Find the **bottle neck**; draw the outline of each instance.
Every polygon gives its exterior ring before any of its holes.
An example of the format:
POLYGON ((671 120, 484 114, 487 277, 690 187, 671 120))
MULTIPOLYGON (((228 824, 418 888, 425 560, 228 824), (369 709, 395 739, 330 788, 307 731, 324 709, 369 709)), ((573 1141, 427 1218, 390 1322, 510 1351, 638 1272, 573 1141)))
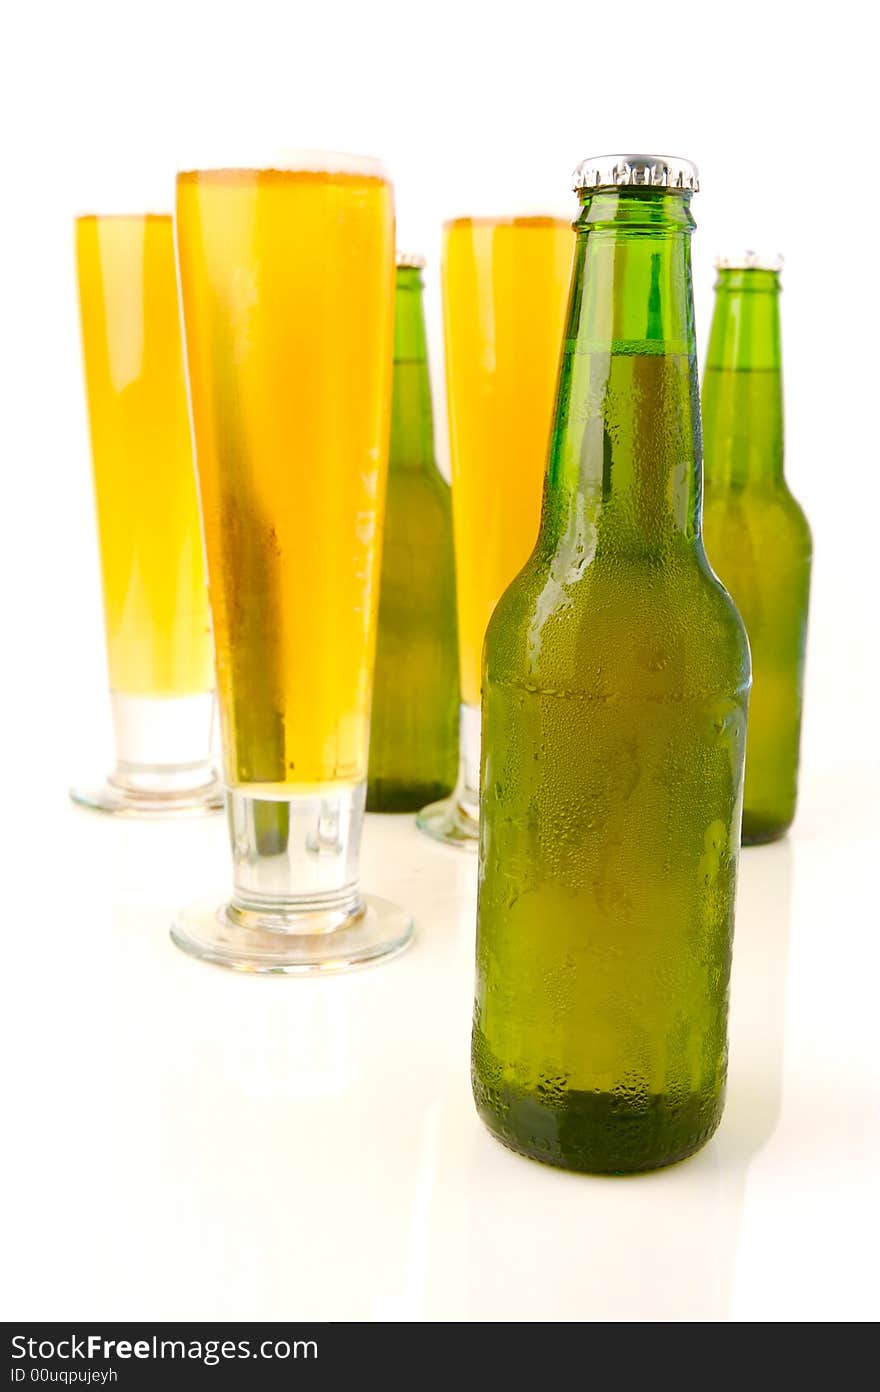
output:
POLYGON ((588 197, 576 226, 577 240, 574 274, 545 492, 542 544, 576 558, 600 555, 602 551, 651 553, 667 549, 671 542, 692 544, 700 535, 700 427, 690 255, 690 193, 630 187, 615 191, 600 191, 588 197))
POLYGON ((431 469, 435 468, 433 423, 423 307, 423 289, 421 271, 416 267, 398 267, 396 279, 393 388, 389 467, 391 471, 406 469, 431 469))
POLYGON ((711 332, 703 383, 703 408, 706 478, 712 486, 742 487, 748 484, 775 484, 782 481, 784 444, 779 301, 779 277, 777 271, 757 269, 723 269, 719 271, 711 332))

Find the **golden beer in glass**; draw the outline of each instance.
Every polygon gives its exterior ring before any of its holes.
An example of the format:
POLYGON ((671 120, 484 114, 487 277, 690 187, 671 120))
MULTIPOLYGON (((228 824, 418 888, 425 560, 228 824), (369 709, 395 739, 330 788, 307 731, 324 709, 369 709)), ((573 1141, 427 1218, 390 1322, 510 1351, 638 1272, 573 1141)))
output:
POLYGON ((343 156, 309 157, 281 167, 190 171, 178 176, 177 239, 194 434, 216 651, 217 683, 235 877, 233 900, 220 909, 187 911, 172 929, 177 944, 196 955, 246 970, 297 972, 351 966, 401 948, 411 932, 408 918, 392 906, 360 896, 357 867, 365 791, 390 411, 394 278, 394 210, 391 184, 376 162, 343 156))
POLYGON ((108 662, 117 754, 116 770, 100 792, 73 791, 75 800, 100 810, 147 815, 209 810, 222 804, 209 757, 213 699, 213 652, 184 375, 171 215, 81 216, 75 225, 83 352, 90 422, 108 662))
POLYGON ((445 224, 442 269, 446 373, 456 565, 461 686, 461 769, 458 788, 451 798, 425 809, 417 819, 422 829, 438 839, 476 849, 479 772, 480 675, 484 634, 497 601, 529 556, 536 540, 574 245, 571 222, 551 216, 516 217, 461 217, 445 224))

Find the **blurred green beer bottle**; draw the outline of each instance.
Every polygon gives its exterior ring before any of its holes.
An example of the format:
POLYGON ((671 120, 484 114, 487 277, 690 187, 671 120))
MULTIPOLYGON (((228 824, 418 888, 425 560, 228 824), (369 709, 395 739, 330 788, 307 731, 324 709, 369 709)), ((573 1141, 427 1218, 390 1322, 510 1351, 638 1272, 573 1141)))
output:
POLYGON ((416 811, 428 802, 447 796, 456 783, 458 768, 458 725, 459 693, 450 489, 435 466, 433 425, 422 302, 422 259, 399 254, 397 267, 392 415, 388 481, 369 756, 367 809, 382 812, 416 811))
POLYGON ((811 530, 783 475, 783 413, 779 310, 779 258, 746 253, 742 257, 719 261, 714 314, 703 384, 705 463, 704 537, 709 560, 736 603, 748 630, 755 680, 750 702, 742 833, 743 843, 769 842, 783 835, 793 820, 796 802, 803 673, 811 561, 811 530))
POLYGON ((627 155, 583 162, 576 174, 582 205, 539 537, 531 558, 503 596, 488 627, 484 664, 477 973, 472 1062, 476 1106, 492 1133, 514 1149, 552 1164, 584 1171, 627 1172, 670 1164, 704 1145, 720 1120, 726 1075, 728 994, 750 669, 747 640, 738 613, 708 566, 702 543, 700 429, 690 259, 692 164, 664 157, 627 155))

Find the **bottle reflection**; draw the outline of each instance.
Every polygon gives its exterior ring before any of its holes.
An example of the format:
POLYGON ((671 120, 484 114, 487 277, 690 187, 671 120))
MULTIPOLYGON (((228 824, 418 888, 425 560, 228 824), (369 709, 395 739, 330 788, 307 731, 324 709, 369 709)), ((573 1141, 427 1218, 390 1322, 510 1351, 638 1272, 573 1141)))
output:
POLYGON ((450 1095, 438 1134, 431 1261, 423 1314, 443 1318, 712 1321, 728 1317, 733 1302, 742 1212, 749 1166, 775 1130, 781 1107, 785 996, 792 890, 792 847, 783 842, 742 855, 733 978, 728 1100, 719 1133, 704 1151, 679 1165, 643 1176, 613 1180, 560 1172, 514 1157, 481 1132, 475 1119, 469 1129, 461 1122, 461 1095, 450 1095), (468 1177, 457 1204, 451 1205, 462 1168, 468 1177))
POLYGON ((772 1136, 781 1111, 786 985, 791 921, 794 851, 790 841, 784 840, 771 845, 744 850, 740 863, 730 1027, 730 1064, 726 1113, 718 1138, 720 1151, 727 1157, 741 1156, 747 1164, 772 1136))

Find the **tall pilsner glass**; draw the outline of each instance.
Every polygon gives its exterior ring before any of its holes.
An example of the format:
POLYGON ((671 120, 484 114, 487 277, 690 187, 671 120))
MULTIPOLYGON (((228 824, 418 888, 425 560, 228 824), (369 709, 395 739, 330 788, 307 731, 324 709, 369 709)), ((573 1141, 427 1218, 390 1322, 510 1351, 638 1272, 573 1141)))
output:
POLYGON ((452 796, 423 810, 416 819, 421 829, 436 839, 476 851, 478 834, 481 654, 487 625, 500 596, 528 558, 537 537, 544 475, 574 247, 571 222, 551 216, 462 217, 445 224, 442 269, 444 328, 457 589, 461 689, 459 781, 452 796))
POLYGON ((156 214, 81 216, 75 227, 84 362, 91 432, 109 674, 116 750, 115 769, 100 789, 73 788, 72 799, 95 810, 122 815, 156 817, 213 811, 222 807, 222 792, 211 763, 214 676, 210 623, 186 397, 171 216, 156 214))
POLYGON ((171 929, 176 944, 193 955, 242 970, 295 973, 344 969, 400 950, 410 938, 411 921, 398 907, 359 893, 358 862, 364 809, 391 394, 395 259, 393 190, 380 164, 347 156, 308 156, 281 166, 182 172, 177 183, 178 258, 195 444, 216 651, 217 681, 234 880, 230 902, 187 909, 171 929))

